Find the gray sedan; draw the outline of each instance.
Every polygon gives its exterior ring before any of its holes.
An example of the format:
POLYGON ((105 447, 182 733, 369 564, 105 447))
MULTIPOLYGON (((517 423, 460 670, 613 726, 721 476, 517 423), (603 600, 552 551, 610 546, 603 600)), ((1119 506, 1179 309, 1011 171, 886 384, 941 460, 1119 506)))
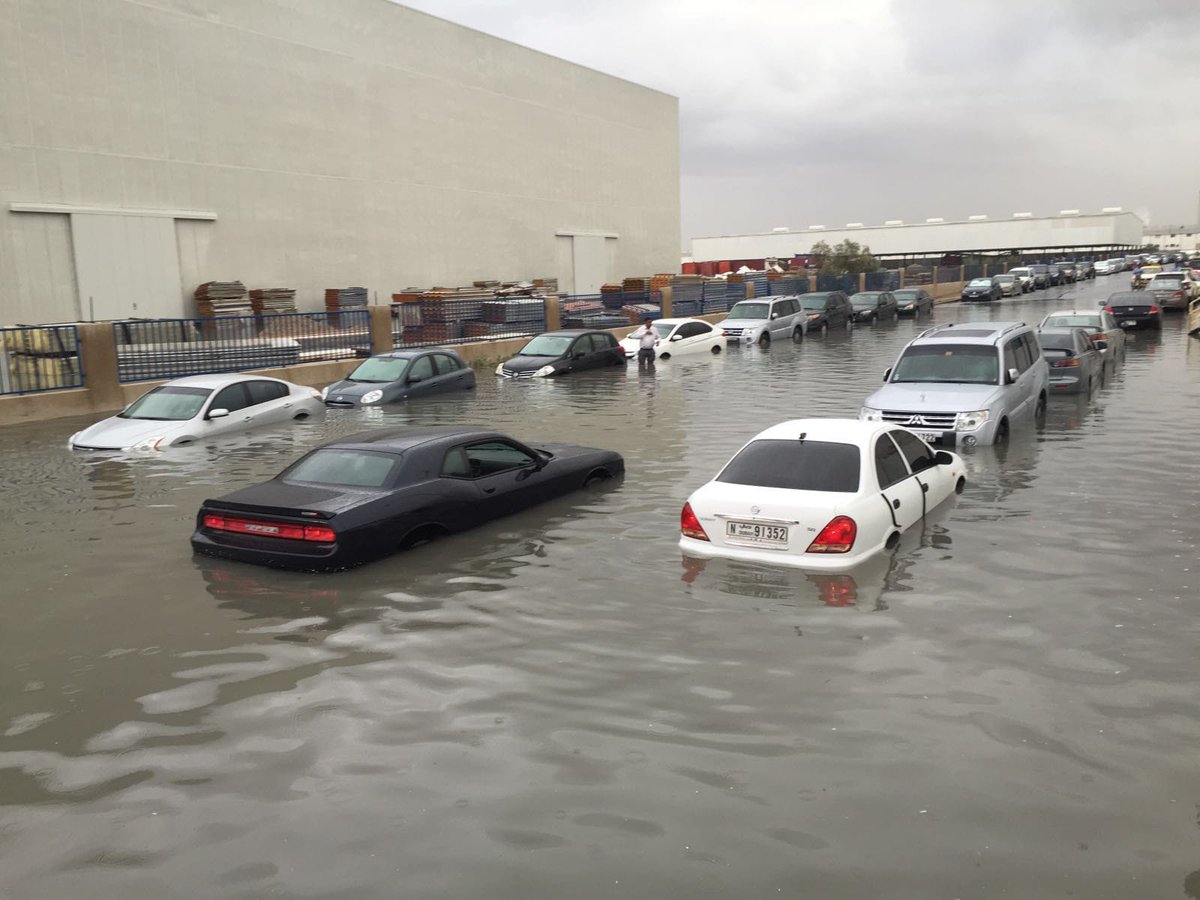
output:
POLYGON ((476 383, 474 373, 464 360, 453 350, 439 349, 398 350, 366 359, 343 380, 327 386, 322 393, 325 406, 333 408, 350 408, 398 402, 444 392, 473 389, 476 383))
POLYGON ((1094 345, 1088 332, 1082 328, 1051 328, 1039 330, 1038 337, 1043 356, 1049 368, 1048 386, 1052 393, 1085 393, 1089 397, 1095 385, 1104 383, 1103 360, 1098 349, 1094 345))

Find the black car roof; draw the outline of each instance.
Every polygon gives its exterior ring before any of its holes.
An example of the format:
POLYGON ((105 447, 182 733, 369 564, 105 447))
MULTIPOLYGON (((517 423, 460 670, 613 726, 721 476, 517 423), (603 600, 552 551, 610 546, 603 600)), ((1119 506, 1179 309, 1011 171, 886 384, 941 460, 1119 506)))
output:
POLYGON ((510 439, 496 431, 476 426, 426 426, 418 428, 402 427, 382 429, 350 435, 321 445, 318 449, 328 448, 378 450, 400 452, 433 442, 455 443, 460 440, 499 438, 510 439))
POLYGON ((566 329, 562 330, 543 332, 540 336, 579 336, 587 334, 599 333, 607 335, 607 331, 599 331, 595 329, 566 329))
POLYGON ((373 354, 373 358, 412 358, 424 354, 432 352, 444 353, 461 358, 457 352, 450 348, 434 347, 423 347, 421 348, 400 349, 378 354, 373 354))

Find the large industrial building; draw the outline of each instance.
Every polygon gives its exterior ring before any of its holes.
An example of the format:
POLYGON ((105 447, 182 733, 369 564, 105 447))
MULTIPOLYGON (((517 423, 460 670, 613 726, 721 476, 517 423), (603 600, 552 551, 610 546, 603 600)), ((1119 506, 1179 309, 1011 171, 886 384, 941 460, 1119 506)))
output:
POLYGON ((0 19, 0 324, 194 315, 193 291, 202 282, 239 280, 249 288, 294 287, 301 310, 320 307, 325 289, 364 285, 380 303, 407 287, 455 286, 480 279, 558 278, 560 290, 586 292, 625 274, 675 270, 680 246, 678 108, 676 98, 381 0, 9 0, 0 19))
POLYGON ((842 228, 826 228, 820 224, 797 230, 782 227, 766 233, 694 238, 691 255, 695 261, 726 260, 789 259, 807 254, 821 240, 833 246, 847 239, 869 247, 876 258, 896 260, 934 259, 947 255, 980 254, 1058 255, 1081 254, 1095 256, 1127 251, 1143 244, 1143 222, 1135 214, 1110 208, 1094 215, 1068 210, 1054 216, 1036 217, 1023 212, 1001 220, 978 215, 962 221, 947 221, 936 217, 917 224, 891 220, 882 225, 849 224, 842 228))

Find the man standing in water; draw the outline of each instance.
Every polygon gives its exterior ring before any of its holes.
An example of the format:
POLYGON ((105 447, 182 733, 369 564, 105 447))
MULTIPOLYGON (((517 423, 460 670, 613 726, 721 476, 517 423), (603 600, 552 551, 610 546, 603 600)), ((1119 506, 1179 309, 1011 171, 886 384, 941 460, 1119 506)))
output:
POLYGON ((641 328, 634 332, 632 336, 639 339, 638 363, 640 368, 652 367, 656 356, 657 335, 652 326, 653 318, 646 317, 641 328))

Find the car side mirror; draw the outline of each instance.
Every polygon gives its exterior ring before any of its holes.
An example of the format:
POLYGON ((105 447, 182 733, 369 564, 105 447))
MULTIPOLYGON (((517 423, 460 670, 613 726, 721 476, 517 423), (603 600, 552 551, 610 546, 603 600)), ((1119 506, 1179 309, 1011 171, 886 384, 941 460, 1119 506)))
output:
POLYGON ((952 454, 944 450, 938 450, 935 455, 935 462, 939 465, 949 465, 954 463, 954 458, 952 454))
POLYGON ((892 373, 892 368, 889 368, 885 370, 883 377, 883 382, 887 382, 889 380, 892 373))
POLYGON ((770 320, 774 320, 778 318, 778 314, 773 312, 772 312, 769 317, 770 320))
POLYGON ((227 417, 230 415, 229 410, 224 408, 217 408, 215 409, 211 409, 206 415, 206 419, 212 420, 227 417))
POLYGON ((1020 373, 1016 368, 1009 368, 1006 372, 1006 384, 1012 384, 1016 382, 1020 373))
POLYGON ((1098 306, 1102 308, 1106 305, 1107 305, 1107 301, 1101 300, 1102 301, 1098 301, 1098 306))
POLYGON ((583 359, 587 355, 585 351, 580 350, 573 353, 572 359, 577 360, 583 359))
POLYGON ((678 334, 674 334, 668 339, 672 342, 675 342, 681 340, 682 336, 678 334))
POLYGON ((406 384, 415 384, 419 383, 425 379, 422 376, 417 375, 413 376, 409 376, 406 380, 406 384))
POLYGON ((1103 350, 1107 349, 1109 345, 1107 341, 1104 340, 1094 341, 1094 346, 1099 350, 1103 350))

